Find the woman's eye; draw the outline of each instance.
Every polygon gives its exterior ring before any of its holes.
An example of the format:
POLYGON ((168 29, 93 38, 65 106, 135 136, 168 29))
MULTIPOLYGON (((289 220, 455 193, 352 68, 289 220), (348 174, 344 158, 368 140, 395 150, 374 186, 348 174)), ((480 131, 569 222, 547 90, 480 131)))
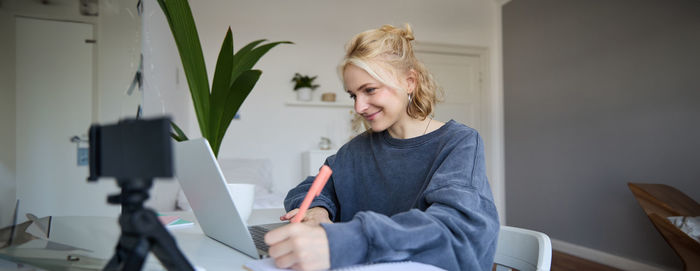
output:
POLYGON ((374 92, 376 89, 377 88, 367 88, 366 87, 365 92, 369 94, 370 93, 374 92))
POLYGON ((355 100, 356 96, 357 95, 351 94, 349 94, 350 98, 354 100, 355 100))

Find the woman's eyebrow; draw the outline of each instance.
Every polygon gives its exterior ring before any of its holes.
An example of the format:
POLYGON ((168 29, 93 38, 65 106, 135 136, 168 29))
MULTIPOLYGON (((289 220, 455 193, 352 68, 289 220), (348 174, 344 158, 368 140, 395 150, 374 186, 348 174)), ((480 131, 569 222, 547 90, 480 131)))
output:
MULTIPOLYGON (((358 87, 356 91, 358 91, 364 88, 368 85, 372 83, 366 83, 364 84, 359 87, 358 87)), ((349 89, 348 91, 350 91, 349 89)))

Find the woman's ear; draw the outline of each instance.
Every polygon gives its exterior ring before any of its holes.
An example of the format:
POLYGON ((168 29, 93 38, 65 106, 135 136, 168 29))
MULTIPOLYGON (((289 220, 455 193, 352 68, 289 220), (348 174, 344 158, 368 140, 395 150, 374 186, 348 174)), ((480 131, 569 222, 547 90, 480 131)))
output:
POLYGON ((413 69, 410 69, 407 73, 405 78, 407 86, 407 91, 409 94, 414 92, 416 90, 418 82, 418 76, 417 72, 413 69))

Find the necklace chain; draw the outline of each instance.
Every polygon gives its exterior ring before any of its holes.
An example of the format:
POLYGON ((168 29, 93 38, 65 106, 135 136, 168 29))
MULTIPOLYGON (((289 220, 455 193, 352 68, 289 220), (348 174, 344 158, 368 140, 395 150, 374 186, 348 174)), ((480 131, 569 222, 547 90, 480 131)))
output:
POLYGON ((425 131, 424 129, 424 134, 423 134, 424 136, 427 132, 427 130, 432 120, 432 119, 431 117, 427 125, 426 126, 425 131))

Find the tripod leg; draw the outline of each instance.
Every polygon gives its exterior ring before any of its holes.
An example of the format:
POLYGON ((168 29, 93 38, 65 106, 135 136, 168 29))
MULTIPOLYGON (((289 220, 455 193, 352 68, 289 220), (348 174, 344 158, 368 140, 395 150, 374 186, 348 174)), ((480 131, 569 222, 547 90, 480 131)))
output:
POLYGON ((140 233, 134 232, 131 224, 122 224, 125 223, 129 223, 128 219, 123 220, 120 216, 120 225, 121 223, 124 230, 120 236, 114 255, 105 267, 104 270, 116 271, 117 270, 140 270, 150 250, 150 245, 146 238, 140 233))
POLYGON ((174 239, 157 218, 156 212, 143 208, 143 203, 148 197, 148 190, 152 184, 152 179, 138 179, 132 180, 117 179, 123 193, 109 196, 108 202, 122 205, 122 214, 119 218, 121 233, 115 253, 103 270, 140 270, 150 250, 152 250, 164 267, 169 270, 178 270, 193 271, 194 269, 182 252, 178 248, 174 239))
POLYGON ((137 212, 136 216, 140 218, 140 223, 145 223, 139 228, 144 229, 141 233, 149 242, 151 251, 152 251, 164 267, 168 270, 181 270, 192 271, 195 269, 187 260, 183 253, 180 251, 174 238, 159 221, 155 212, 149 209, 144 209, 137 212))
POLYGON ((123 270, 141 270, 147 256, 149 252, 149 242, 143 237, 138 240, 136 245, 133 249, 131 255, 129 255, 124 263, 124 267, 123 270))

